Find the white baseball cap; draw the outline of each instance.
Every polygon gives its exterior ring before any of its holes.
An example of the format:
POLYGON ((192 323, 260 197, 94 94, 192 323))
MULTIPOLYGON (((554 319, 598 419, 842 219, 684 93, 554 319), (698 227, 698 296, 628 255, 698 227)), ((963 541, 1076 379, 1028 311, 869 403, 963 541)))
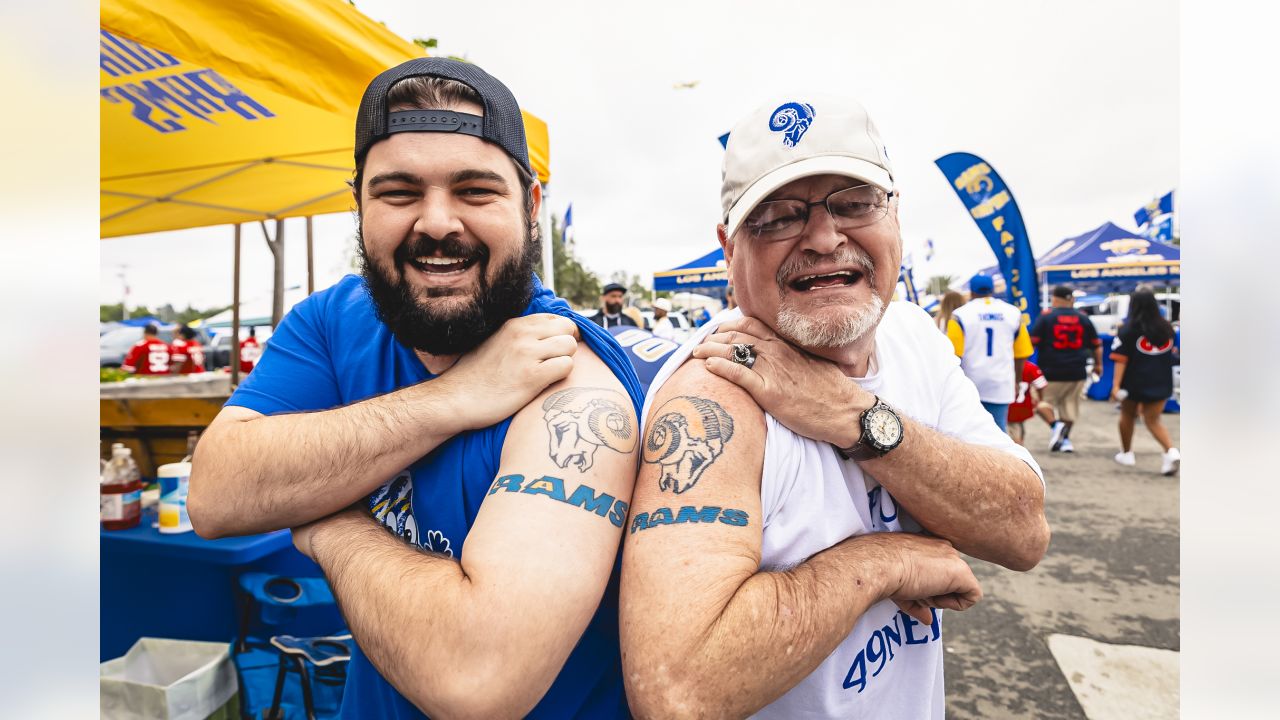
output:
POLYGON ((729 133, 722 168, 722 204, 728 236, 732 236, 742 221, 764 198, 784 185, 800 178, 828 174, 843 175, 872 184, 888 192, 893 191, 893 175, 887 152, 876 128, 864 107, 852 99, 816 94, 779 98, 761 106, 742 120, 729 133))
POLYGON ((672 304, 670 300, 666 298, 656 298, 652 304, 654 308, 659 308, 669 313, 672 309, 672 304))

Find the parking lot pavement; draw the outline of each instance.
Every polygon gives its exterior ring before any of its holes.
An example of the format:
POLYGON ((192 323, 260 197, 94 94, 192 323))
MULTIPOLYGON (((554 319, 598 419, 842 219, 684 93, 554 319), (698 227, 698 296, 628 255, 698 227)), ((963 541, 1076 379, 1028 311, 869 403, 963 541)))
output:
MULTIPOLYGON (((1040 464, 1047 482, 1046 513, 1053 535, 1049 551, 1038 567, 1028 573, 1016 573, 982 561, 969 560, 986 596, 977 606, 965 612, 945 614, 947 717, 980 720, 1000 718, 1105 718, 1087 715, 1048 645, 1049 635, 1060 634, 1114 644, 1179 651, 1179 478, 1160 476, 1160 447, 1140 423, 1134 433, 1138 467, 1121 467, 1112 460, 1119 447, 1116 410, 1110 403, 1085 401, 1071 437, 1077 452, 1068 455, 1047 451, 1048 429, 1042 422, 1028 423, 1028 446, 1040 464)), ((1179 441, 1179 415, 1162 416, 1176 446, 1179 441)), ((1142 702, 1140 690, 1131 702, 1142 702)))

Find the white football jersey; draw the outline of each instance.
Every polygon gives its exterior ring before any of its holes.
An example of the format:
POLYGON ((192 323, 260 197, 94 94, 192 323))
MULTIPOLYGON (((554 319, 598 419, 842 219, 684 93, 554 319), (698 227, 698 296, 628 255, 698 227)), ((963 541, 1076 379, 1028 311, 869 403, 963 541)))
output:
MULTIPOLYGON (((963 332, 963 351, 961 365, 965 375, 971 379, 977 388, 982 401, 990 403, 1011 404, 1016 398, 1016 379, 1014 373, 1015 344, 1022 326, 1022 314, 1015 306, 989 296, 974 299, 954 311, 952 318, 963 332)), ((1024 356, 1030 355, 1029 344, 1024 356)))

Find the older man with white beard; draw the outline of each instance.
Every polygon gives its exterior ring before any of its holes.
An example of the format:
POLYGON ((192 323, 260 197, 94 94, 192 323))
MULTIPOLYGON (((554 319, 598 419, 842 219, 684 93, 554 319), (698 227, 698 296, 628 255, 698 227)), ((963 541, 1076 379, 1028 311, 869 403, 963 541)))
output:
POLYGON ((723 312, 671 357, 650 386, 644 411, 646 428, 624 552, 621 611, 624 674, 631 711, 638 717, 941 718, 944 713, 940 609, 965 610, 981 598, 981 590, 960 552, 1022 571, 1036 566, 1048 545, 1043 479, 1031 456, 995 426, 948 344, 921 308, 889 300, 902 256, 896 192, 887 153, 874 125, 860 104, 836 97, 781 98, 753 112, 730 132, 723 168, 723 223, 717 228, 740 309, 723 312))

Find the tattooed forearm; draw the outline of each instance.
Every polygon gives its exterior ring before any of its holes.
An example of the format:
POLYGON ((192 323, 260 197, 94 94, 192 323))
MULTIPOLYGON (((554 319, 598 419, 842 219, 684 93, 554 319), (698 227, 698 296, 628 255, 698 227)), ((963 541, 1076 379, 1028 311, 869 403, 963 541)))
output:
POLYGON ((667 401, 654 414, 654 419, 643 449, 643 462, 660 465, 659 488, 664 491, 672 490, 679 495, 694 486, 708 467, 719 457, 733 433, 733 420, 718 403, 708 399, 689 396, 680 396, 667 401))
POLYGON ((548 396, 542 407, 550 438, 550 457, 560 469, 572 465, 580 472, 584 472, 592 466, 594 455, 598 448, 605 447, 624 454, 633 452, 636 446, 637 433, 624 396, 615 391, 603 388, 569 388, 548 396))
POLYGON ((628 503, 604 492, 597 494, 594 488, 584 484, 579 485, 570 495, 566 495, 564 482, 560 477, 544 476, 526 481, 525 476, 518 474, 510 474, 497 477, 486 494, 493 495, 502 490, 511 493, 542 495, 563 503, 579 507, 588 512, 592 512, 603 518, 607 517, 615 527, 621 528, 628 511, 628 503))
POLYGON ((749 514, 743 510, 713 506, 706 506, 699 508, 692 506, 683 506, 675 514, 669 507, 661 507, 647 513, 638 513, 631 519, 630 534, 661 525, 688 523, 714 523, 718 519, 720 523, 733 526, 746 526, 749 521, 749 514))

